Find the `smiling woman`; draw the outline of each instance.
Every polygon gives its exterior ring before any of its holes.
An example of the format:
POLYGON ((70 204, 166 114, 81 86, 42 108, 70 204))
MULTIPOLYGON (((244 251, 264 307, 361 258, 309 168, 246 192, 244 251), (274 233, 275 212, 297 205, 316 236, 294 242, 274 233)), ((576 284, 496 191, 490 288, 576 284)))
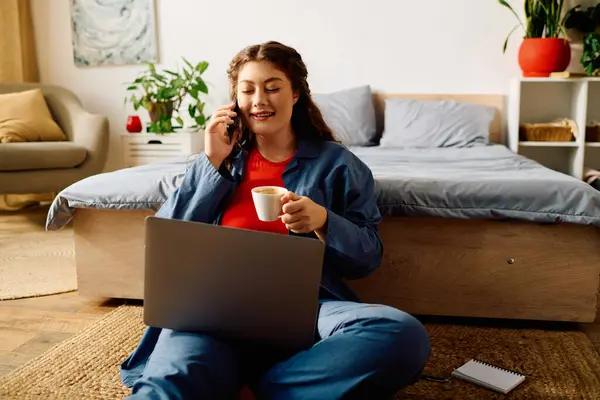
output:
MULTIPOLYGON (((314 398, 318 399, 391 398, 397 390, 418 380, 430 354, 429 339, 423 326, 416 318, 400 310, 380 304, 363 304, 343 280, 366 277, 382 263, 382 245, 377 228, 382 219, 376 201, 373 176, 369 168, 345 147, 337 143, 310 95, 305 64, 294 49, 275 41, 247 47, 234 57, 229 69, 232 102, 215 110, 205 131, 205 151, 189 167, 181 184, 157 212, 158 217, 219 224, 228 228, 264 231, 282 235, 297 235, 323 242, 325 246, 320 287, 318 316, 314 322, 314 346, 299 352, 250 341, 232 342, 216 334, 148 328, 137 350, 122 363, 123 383, 133 387, 131 398, 233 398, 245 383, 261 398, 314 398), (280 199, 281 217, 273 221, 260 221, 253 205, 251 190, 262 185, 286 188, 280 199), (226 128, 234 123, 234 117, 243 122, 230 139, 226 128)), ((244 244, 224 242, 223 251, 244 251, 244 244)), ((272 320, 272 329, 286 336, 285 327, 272 320)), ((255 279, 281 284, 270 277, 256 273, 255 279)), ((235 293, 224 283, 222 290, 235 298, 235 293)), ((284 299, 277 297, 272 302, 295 302, 295 298, 284 299)), ((281 269, 288 266, 282 259, 281 269)))

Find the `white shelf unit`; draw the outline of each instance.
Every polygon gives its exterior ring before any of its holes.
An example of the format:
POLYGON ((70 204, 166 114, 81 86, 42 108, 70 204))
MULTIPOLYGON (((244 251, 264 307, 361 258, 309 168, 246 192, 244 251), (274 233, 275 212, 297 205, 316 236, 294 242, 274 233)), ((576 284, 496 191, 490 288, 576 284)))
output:
POLYGON ((547 167, 581 179, 585 167, 600 169, 600 143, 594 142, 585 142, 585 126, 592 121, 600 121, 600 78, 516 78, 511 81, 508 103, 508 144, 511 150, 534 160, 547 167), (566 142, 520 141, 519 130, 520 125, 527 123, 549 122, 559 118, 569 118, 576 122, 578 129, 578 136, 575 141, 566 142))
POLYGON ((133 167, 152 163, 169 161, 180 156, 186 156, 196 153, 201 153, 204 149, 204 136, 203 131, 192 133, 182 133, 182 132, 162 134, 148 133, 122 133, 121 140, 123 155, 123 160, 125 167, 133 167))

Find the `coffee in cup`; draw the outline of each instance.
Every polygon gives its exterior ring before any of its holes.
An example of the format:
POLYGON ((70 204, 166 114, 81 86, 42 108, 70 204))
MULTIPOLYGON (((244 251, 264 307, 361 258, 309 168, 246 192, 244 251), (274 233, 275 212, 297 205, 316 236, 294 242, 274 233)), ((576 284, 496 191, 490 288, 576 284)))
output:
POLYGON ((261 188, 255 188, 254 192, 258 194, 278 194, 279 192, 276 188, 270 187, 265 187, 261 188))
POLYGON ((259 220, 267 222, 274 221, 279 217, 282 211, 282 204, 281 199, 282 195, 286 193, 287 189, 275 186, 260 186, 252 189, 252 197, 259 220))

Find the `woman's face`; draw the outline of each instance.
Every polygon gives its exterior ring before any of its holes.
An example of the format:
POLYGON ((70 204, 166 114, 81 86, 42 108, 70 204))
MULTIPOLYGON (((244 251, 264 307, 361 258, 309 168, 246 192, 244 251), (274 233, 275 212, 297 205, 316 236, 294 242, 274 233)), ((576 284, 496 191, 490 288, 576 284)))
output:
POLYGON ((245 63, 238 74, 237 92, 238 105, 249 127, 254 134, 267 137, 278 134, 290 129, 291 119, 293 107, 298 98, 297 94, 293 92, 291 83, 284 73, 274 67, 272 63, 266 61, 254 62, 245 63))

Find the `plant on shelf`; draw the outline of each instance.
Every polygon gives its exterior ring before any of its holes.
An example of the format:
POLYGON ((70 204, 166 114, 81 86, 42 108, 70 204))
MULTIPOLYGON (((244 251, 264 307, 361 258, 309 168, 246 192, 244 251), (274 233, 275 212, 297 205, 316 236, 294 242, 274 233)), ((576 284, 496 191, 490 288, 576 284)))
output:
POLYGON ((501 5, 508 8, 518 20, 518 24, 509 33, 504 43, 503 50, 505 53, 510 36, 519 28, 523 28, 525 34, 519 50, 518 60, 524 76, 532 76, 539 77, 548 76, 552 72, 560 72, 565 70, 570 63, 571 51, 565 28, 565 22, 572 10, 563 15, 564 5, 564 0, 525 0, 524 4, 525 24, 512 7, 504 0, 497 0, 501 5))
POLYGON ((148 111, 151 122, 148 130, 153 133, 169 133, 173 131, 173 113, 177 111, 176 121, 183 126, 183 122, 179 110, 183 100, 187 97, 191 98, 187 108, 190 118, 194 120, 195 124, 192 128, 204 128, 208 119, 204 112, 205 103, 201 99, 201 94, 208 94, 208 88, 202 76, 208 67, 208 62, 202 61, 195 65, 183 58, 184 65, 180 70, 174 71, 167 69, 159 71, 153 63, 147 63, 147 67, 127 88, 128 95, 125 99, 125 103, 130 102, 136 111, 142 107, 148 111))
POLYGON ((600 75, 600 36, 597 31, 600 26, 600 3, 595 6, 590 6, 583 10, 580 5, 575 6, 565 22, 566 29, 574 29, 583 35, 583 53, 580 62, 584 69, 585 73, 589 76, 596 75, 600 75))

